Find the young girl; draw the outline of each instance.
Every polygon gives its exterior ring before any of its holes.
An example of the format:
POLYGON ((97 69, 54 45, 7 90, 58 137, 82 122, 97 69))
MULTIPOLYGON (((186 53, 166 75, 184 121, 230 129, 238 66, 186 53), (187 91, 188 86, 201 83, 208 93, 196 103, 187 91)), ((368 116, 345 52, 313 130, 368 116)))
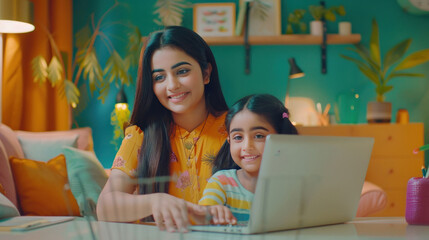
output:
POLYGON ((115 158, 109 178, 99 197, 97 208, 98 220, 111 221, 132 222, 151 215, 159 228, 171 231, 186 229, 188 222, 188 214, 192 217, 204 217, 206 213, 205 208, 197 205, 207 182, 212 173, 212 161, 227 137, 224 125, 225 114, 228 109, 221 90, 216 62, 208 45, 198 34, 184 27, 171 26, 150 35, 140 61, 136 94, 130 127, 126 128, 124 140, 115 158), (135 178, 150 178, 164 176, 171 177, 172 182, 160 182, 149 186, 136 184, 135 178), (137 188, 140 194, 133 194, 137 188))
POLYGON ((292 124, 289 119, 289 112, 279 100, 273 96, 268 94, 257 94, 248 96, 241 99, 231 107, 226 116, 225 123, 228 133, 227 142, 223 145, 216 158, 214 170, 229 168, 235 168, 230 163, 234 162, 240 169, 236 169, 222 170, 215 173, 210 179, 203 193, 203 196, 199 202, 200 205, 210 205, 209 211, 213 216, 213 222, 216 224, 233 224, 248 221, 250 208, 254 194, 263 152, 267 135, 276 133, 285 134, 297 134, 297 130, 292 124))

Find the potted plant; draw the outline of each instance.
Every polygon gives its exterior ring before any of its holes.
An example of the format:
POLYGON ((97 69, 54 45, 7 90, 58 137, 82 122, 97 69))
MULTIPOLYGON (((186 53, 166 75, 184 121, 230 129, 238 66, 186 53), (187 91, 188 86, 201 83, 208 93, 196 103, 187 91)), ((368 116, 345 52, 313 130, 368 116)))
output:
POLYGON ((301 9, 297 9, 290 13, 288 17, 288 22, 286 30, 286 34, 292 34, 294 33, 294 29, 293 26, 294 26, 299 29, 300 32, 305 32, 307 29, 307 25, 303 22, 301 21, 306 11, 307 10, 301 9))
POLYGON ((139 29, 135 26, 131 24, 117 23, 106 23, 103 21, 109 13, 122 4, 116 1, 100 18, 96 23, 92 15, 92 22, 84 27, 75 34, 75 45, 77 50, 72 59, 72 69, 67 69, 67 53, 60 51, 51 33, 45 28, 53 54, 50 60, 41 55, 36 56, 31 62, 32 66, 34 82, 42 83, 49 81, 54 88, 57 84, 62 94, 73 108, 76 108, 80 102, 80 98, 87 96, 81 94, 80 86, 88 86, 92 95, 95 90, 103 103, 109 92, 110 84, 114 82, 118 86, 132 84, 132 79, 129 73, 130 67, 137 66, 142 39, 139 29), (119 39, 123 41, 120 46, 112 43, 111 38, 118 39, 118 36, 113 36, 109 39, 109 35, 103 32, 103 28, 111 27, 114 24, 120 24, 124 37, 119 39), (110 55, 103 69, 96 48, 96 45, 103 42, 110 55), (126 52, 122 57, 116 49, 124 46, 121 45, 126 45, 126 52), (69 79, 66 73, 72 71, 71 79, 69 79), (85 83, 79 84, 80 79, 85 83))
POLYGON ((372 31, 369 46, 365 46, 362 44, 355 44, 353 48, 347 48, 359 55, 360 59, 342 55, 339 56, 356 64, 359 69, 371 82, 375 84, 376 98, 376 102, 369 102, 367 106, 367 118, 368 122, 390 122, 391 116, 391 103, 385 101, 385 94, 393 89, 393 86, 387 84, 392 78, 399 77, 424 77, 423 74, 404 72, 401 71, 411 68, 429 61, 429 49, 420 50, 410 54, 405 58, 403 58, 412 41, 411 39, 406 39, 392 47, 383 57, 380 52, 379 30, 378 25, 374 18, 372 21, 372 31))
POLYGON ((336 14, 342 16, 344 16, 346 13, 344 6, 340 5, 341 6, 333 6, 329 8, 324 7, 326 6, 318 5, 310 5, 309 7, 309 11, 314 20, 310 22, 310 34, 319 36, 323 34, 323 27, 322 18, 323 16, 325 20, 334 22, 335 20, 336 22, 336 14))

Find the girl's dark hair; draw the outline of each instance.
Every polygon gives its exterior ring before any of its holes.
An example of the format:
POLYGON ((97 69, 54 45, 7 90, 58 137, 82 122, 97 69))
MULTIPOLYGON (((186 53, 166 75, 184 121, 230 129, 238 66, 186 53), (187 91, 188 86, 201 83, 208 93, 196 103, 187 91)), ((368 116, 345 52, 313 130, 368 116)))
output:
MULTIPOLYGON (((247 110, 265 118, 276 131, 279 134, 298 134, 297 130, 289 119, 289 110, 277 98, 269 94, 257 94, 244 97, 237 101, 229 110, 225 119, 225 124, 228 134, 229 134, 231 122, 235 115, 243 110, 247 110)), ((213 172, 214 173, 219 170, 235 168, 236 170, 238 167, 234 162, 230 153, 230 144, 226 140, 218 153, 214 161, 213 172)))
MULTIPOLYGON (((221 88, 215 58, 206 42, 195 32, 184 27, 176 26, 169 26, 163 30, 151 33, 148 38, 140 56, 136 93, 133 110, 130 122, 131 125, 137 125, 144 133, 144 138, 138 159, 138 174, 139 178, 150 178, 160 176, 170 176, 170 170, 169 163, 172 152, 170 142, 170 138, 173 128, 173 121, 171 112, 160 103, 153 91, 152 68, 151 64, 153 55, 156 51, 165 47, 169 47, 181 50, 196 60, 199 64, 203 73, 210 64, 212 68, 210 76, 210 82, 204 86, 205 100, 207 109, 210 114, 217 116, 228 110, 221 88)), ((141 184, 139 189, 140 193, 158 192, 168 192, 168 182, 164 183, 156 183, 152 186, 145 186, 141 184)))

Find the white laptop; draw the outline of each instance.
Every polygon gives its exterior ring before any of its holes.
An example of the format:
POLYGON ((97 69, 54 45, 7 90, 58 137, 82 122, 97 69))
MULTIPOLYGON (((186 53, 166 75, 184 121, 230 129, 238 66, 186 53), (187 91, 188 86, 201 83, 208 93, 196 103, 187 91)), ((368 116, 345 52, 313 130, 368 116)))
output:
POLYGON ((374 138, 354 137, 310 136, 273 134, 268 136, 266 142, 258 180, 250 213, 250 218, 247 226, 210 225, 190 226, 191 230, 199 231, 222 232, 249 234, 342 223, 352 220, 356 215, 362 189, 374 142, 374 138))

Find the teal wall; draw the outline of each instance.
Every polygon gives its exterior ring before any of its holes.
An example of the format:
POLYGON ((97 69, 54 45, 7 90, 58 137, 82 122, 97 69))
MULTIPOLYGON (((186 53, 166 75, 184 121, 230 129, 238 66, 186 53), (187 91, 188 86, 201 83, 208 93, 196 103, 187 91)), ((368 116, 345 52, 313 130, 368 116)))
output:
MULTIPOLYGON (((287 59, 294 56, 299 65, 306 73, 305 78, 293 80, 290 95, 310 98, 317 102, 321 102, 323 106, 329 103, 334 104, 339 94, 354 91, 359 92, 360 96, 358 123, 366 123, 366 102, 375 100, 375 93, 373 84, 362 75, 355 65, 339 57, 340 54, 351 54, 345 49, 351 45, 328 45, 327 62, 328 70, 327 74, 321 74, 320 46, 312 45, 280 45, 276 46, 251 46, 251 72, 248 76, 244 74, 244 46, 215 46, 211 47, 217 61, 223 90, 228 104, 247 94, 263 92, 270 93, 276 96, 280 99, 284 99, 286 89, 289 67, 287 59)), ((410 15, 402 11, 395 0, 365 0, 355 1, 325 0, 327 6, 343 4, 347 12, 346 16, 337 19, 352 22, 352 32, 361 34, 363 43, 368 44, 371 32, 371 21, 374 16, 379 23, 381 48, 383 53, 399 42, 407 38, 413 39, 409 52, 429 48, 429 15, 423 16, 410 15)), ((109 96, 104 104, 97 100, 95 95, 89 98, 86 109, 74 117, 80 126, 90 126, 93 130, 96 153, 104 167, 110 167, 116 151, 114 146, 110 142, 112 138, 113 130, 110 124, 110 116, 118 89, 114 87, 110 90, 109 96)), ((429 127, 429 111, 425 108, 429 102, 429 77, 419 79, 397 78, 392 80, 393 90, 386 94, 386 101, 392 102, 393 112, 392 117, 394 122, 397 109, 404 108, 410 112, 410 122, 423 122, 429 127)), ((153 13, 155 0, 121 0, 127 5, 106 18, 111 21, 129 21, 138 26, 143 35, 160 28, 153 21, 153 13)), ((74 0, 73 4, 74 18, 74 33, 90 21, 90 14, 94 12, 96 20, 113 4, 114 0, 74 0)), ((318 0, 282 0, 282 14, 283 34, 285 30, 287 14, 295 9, 302 8, 308 9, 308 5, 319 4, 318 0)), ((192 9, 186 9, 183 25, 192 29, 192 9)), ((414 72, 423 73, 429 76, 429 62, 411 70, 414 72)), ((134 98, 135 85, 131 85, 125 88, 130 103, 134 98)), ((328 22, 328 33, 337 33, 337 23, 328 22)), ((204 1, 187 0, 192 3, 203 2, 238 2, 238 0, 222 1, 202 0, 204 1)), ((113 27, 108 29, 108 34, 115 34, 120 29, 113 27)), ((99 47, 99 53, 107 56, 107 52, 103 47, 99 47)), ((425 126, 426 142, 429 142, 429 132, 425 126)), ((307 22, 311 19, 307 12, 306 18, 307 22)), ((132 73, 135 80, 136 70, 132 73)))

